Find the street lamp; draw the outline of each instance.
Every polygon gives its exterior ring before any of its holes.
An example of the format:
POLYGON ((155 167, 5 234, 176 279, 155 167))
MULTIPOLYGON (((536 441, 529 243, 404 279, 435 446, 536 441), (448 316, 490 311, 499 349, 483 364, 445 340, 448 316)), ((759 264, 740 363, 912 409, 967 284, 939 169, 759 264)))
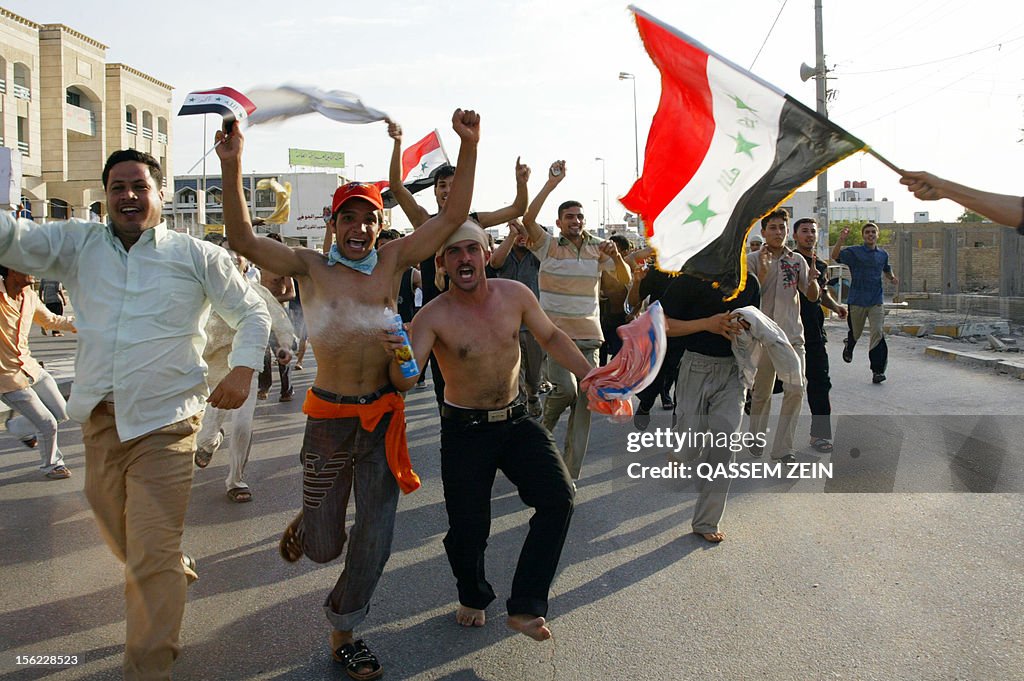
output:
POLYGON ((602 164, 602 182, 601 184, 602 188, 601 201, 601 222, 602 226, 606 226, 607 210, 607 201, 606 178, 605 169, 606 171, 605 159, 601 157, 595 157, 594 161, 600 161, 602 164))
POLYGON ((634 129, 635 153, 635 177, 639 178, 638 130, 636 97, 635 80, 635 75, 627 72, 619 72, 618 77, 619 80, 631 80, 633 87, 634 129))

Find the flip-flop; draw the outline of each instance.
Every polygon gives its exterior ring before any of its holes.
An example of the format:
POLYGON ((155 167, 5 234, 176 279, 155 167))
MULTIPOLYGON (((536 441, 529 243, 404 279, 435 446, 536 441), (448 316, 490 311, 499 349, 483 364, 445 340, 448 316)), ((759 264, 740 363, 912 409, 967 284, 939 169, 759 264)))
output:
POLYGON ((236 503, 243 503, 252 501, 252 496, 251 491, 247 488, 236 487, 227 490, 227 497, 232 501, 236 503))
POLYGON ((823 438, 819 438, 811 443, 812 448, 821 453, 831 453, 834 448, 833 444, 830 440, 823 438))
POLYGON ((334 660, 345 665, 346 674, 357 681, 369 681, 380 678, 383 674, 383 669, 375 655, 371 652, 362 639, 343 645, 332 652, 334 660), (369 667, 369 671, 360 672, 359 669, 369 667))
POLYGON ((692 533, 710 543, 716 544, 724 541, 725 537, 724 533, 704 533, 696 531, 692 533), (715 537, 716 534, 720 535, 720 539, 715 537))

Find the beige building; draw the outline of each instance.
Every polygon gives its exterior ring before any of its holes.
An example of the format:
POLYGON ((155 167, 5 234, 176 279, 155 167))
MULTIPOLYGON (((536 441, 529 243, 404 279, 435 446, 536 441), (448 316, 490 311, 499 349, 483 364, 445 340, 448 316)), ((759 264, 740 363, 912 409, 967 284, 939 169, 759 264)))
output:
POLYGON ((171 86, 126 65, 106 63, 107 46, 62 24, 38 24, 0 7, 0 144, 21 152, 22 196, 34 219, 44 220, 105 214, 101 170, 108 155, 118 149, 133 148, 150 153, 160 161, 165 173, 165 186, 173 186, 173 170, 170 164, 171 86))

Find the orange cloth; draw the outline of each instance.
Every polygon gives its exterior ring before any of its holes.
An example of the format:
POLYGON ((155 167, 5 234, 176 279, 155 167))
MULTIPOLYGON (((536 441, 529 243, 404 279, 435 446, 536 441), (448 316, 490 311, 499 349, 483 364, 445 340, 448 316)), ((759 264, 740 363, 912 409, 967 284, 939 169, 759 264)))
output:
POLYGON ((420 488, 420 478, 412 469, 406 434, 404 411, 404 400, 399 393, 388 393, 371 403, 365 404, 339 404, 322 399, 309 390, 303 405, 303 413, 310 417, 331 419, 358 417, 364 430, 372 432, 385 414, 391 413, 392 417, 385 435, 385 450, 387 463, 399 486, 405 495, 420 488))

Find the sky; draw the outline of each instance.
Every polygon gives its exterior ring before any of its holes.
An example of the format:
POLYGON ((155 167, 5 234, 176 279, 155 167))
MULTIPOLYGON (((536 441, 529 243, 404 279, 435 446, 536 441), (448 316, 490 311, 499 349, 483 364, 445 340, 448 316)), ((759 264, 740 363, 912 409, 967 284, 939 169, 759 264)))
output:
MULTIPOLYGON (((570 198, 583 202, 591 226, 600 223, 604 179, 609 221, 620 221, 625 211, 616 199, 626 193, 635 178, 634 83, 641 169, 648 128, 660 95, 659 75, 644 51, 626 3, 601 0, 469 0, 345 3, 329 0, 217 3, 184 0, 160 6, 159 16, 150 16, 139 2, 84 3, 79 0, 1 0, 4 7, 37 23, 62 23, 109 46, 107 61, 122 62, 174 86, 172 110, 177 111, 187 92, 226 85, 241 90, 292 83, 349 91, 402 124, 408 145, 437 127, 453 163, 460 145, 450 123, 455 107, 472 108, 482 115, 474 210, 492 210, 510 203, 515 193, 514 168, 517 155, 532 167, 531 194, 539 190, 552 160, 566 159, 566 177, 541 213, 541 223, 552 224, 557 203, 570 198), (618 79, 622 71, 635 74, 635 81, 618 79)), ((902 168, 927 170, 974 187, 1020 195, 1024 154, 1024 2, 998 0, 823 0, 825 56, 834 95, 829 117, 902 168)), ((814 108, 814 81, 801 82, 798 67, 815 61, 813 0, 646 0, 636 5, 814 108)), ((350 175, 360 180, 386 179, 392 145, 384 123, 345 125, 312 115, 247 130, 245 172, 287 172, 288 147, 345 151, 350 175)), ((841 187, 844 180, 864 180, 895 205, 896 221, 912 221, 913 211, 928 210, 932 219, 953 221, 963 210, 951 201, 919 203, 899 183, 896 175, 871 157, 859 153, 828 170, 829 190, 841 187)), ((208 148, 201 116, 172 119, 174 173, 186 173, 208 148)), ((427 191, 416 196, 424 206, 434 209, 433 197, 427 191)), ((218 173, 217 159, 211 154, 207 171, 218 173)), ((208 137, 219 123, 210 116, 208 137)))

